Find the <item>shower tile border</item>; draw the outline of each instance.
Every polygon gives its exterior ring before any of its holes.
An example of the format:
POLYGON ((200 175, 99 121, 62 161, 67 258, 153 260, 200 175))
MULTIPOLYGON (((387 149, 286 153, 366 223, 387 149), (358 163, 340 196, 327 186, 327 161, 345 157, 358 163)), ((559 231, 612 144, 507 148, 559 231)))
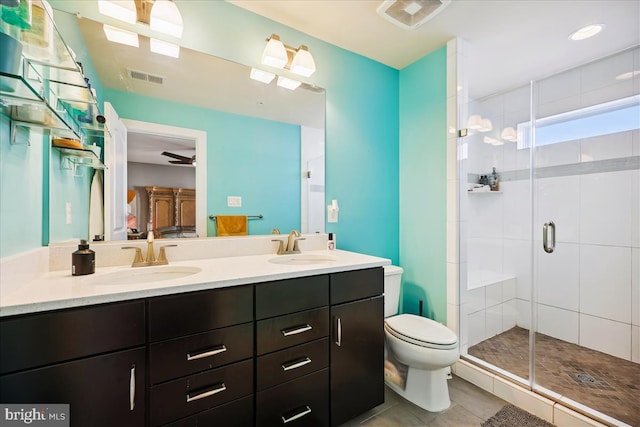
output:
MULTIPOLYGON (((536 168, 534 178, 538 179, 569 176, 574 176, 591 174, 623 171, 640 169, 640 156, 629 156, 631 157, 618 158, 576 163, 564 165, 552 166, 536 168)), ((499 174, 501 182, 528 180, 530 175, 529 169, 519 169, 521 170, 503 171, 499 174)), ((481 174, 471 173, 467 173, 467 183, 477 183, 481 174)))

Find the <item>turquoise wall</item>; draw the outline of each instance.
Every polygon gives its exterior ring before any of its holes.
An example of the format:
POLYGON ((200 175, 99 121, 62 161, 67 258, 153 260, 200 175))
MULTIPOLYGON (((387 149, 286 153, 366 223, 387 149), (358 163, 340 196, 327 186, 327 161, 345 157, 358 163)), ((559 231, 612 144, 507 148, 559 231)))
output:
MULTIPOLYGON (((104 95, 122 118, 196 129, 207 132, 207 214, 231 214, 264 215, 263 220, 249 220, 249 234, 270 234, 274 226, 283 230, 300 229, 300 154, 300 126, 217 111, 119 91, 107 89, 104 95), (227 196, 242 196, 242 208, 227 208, 227 196)), ((209 221, 207 235, 216 236, 214 221, 209 221)))
POLYGON ((419 299, 424 301, 424 315, 446 324, 446 128, 446 47, 443 47, 400 71, 400 96, 399 110, 400 120, 399 144, 400 148, 400 242, 399 246, 401 265, 404 269, 402 311, 408 313, 418 313, 419 299))
MULTIPOLYGON (((42 228, 43 151, 42 132, 31 132, 30 139, 31 145, 23 144, 11 144, 10 126, 9 119, 0 114, 0 258, 36 248, 41 246, 42 228)), ((18 140, 26 142, 27 134, 21 131, 18 140)))

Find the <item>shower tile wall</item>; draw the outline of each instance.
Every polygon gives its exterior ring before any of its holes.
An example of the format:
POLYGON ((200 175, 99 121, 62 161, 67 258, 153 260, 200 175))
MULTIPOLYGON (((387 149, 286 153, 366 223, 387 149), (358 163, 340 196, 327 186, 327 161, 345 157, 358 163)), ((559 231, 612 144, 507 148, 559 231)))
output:
MULTIPOLYGON (((537 205, 534 214, 534 227, 537 291, 537 329, 541 333, 640 363, 640 171, 640 131, 635 130, 538 147, 536 151, 535 168, 545 168, 536 180, 533 189, 537 205), (547 255, 541 248, 542 223, 552 220, 557 224, 557 246, 553 255, 547 255)), ((470 104, 469 113, 491 119, 493 131, 467 136, 468 158, 462 161, 462 170, 472 178, 489 173, 494 166, 505 177, 498 194, 466 194, 465 183, 461 189, 461 212, 466 212, 468 228, 461 231, 467 239, 467 259, 469 276, 481 270, 515 276, 516 280, 517 325, 529 329, 531 288, 530 278, 530 183, 528 179, 529 149, 517 149, 516 143, 508 142, 498 146, 482 143, 485 136, 499 139, 503 127, 514 127, 529 120, 529 86, 470 104)), ((537 86, 537 117, 544 117, 640 93, 639 78, 616 81, 614 77, 630 69, 640 69, 640 52, 636 49, 542 81, 537 86)), ((472 291, 461 292, 462 312, 467 314, 468 335, 462 334, 463 344, 471 345, 486 337, 491 315, 485 313, 483 335, 479 331, 479 316, 464 294, 472 291)))

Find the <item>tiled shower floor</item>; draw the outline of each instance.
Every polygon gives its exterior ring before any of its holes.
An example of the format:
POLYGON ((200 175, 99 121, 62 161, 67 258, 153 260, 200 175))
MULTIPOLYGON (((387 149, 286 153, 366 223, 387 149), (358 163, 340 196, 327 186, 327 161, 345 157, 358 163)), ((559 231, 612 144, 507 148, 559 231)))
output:
MULTIPOLYGON (((640 426, 640 364, 635 363, 550 337, 542 334, 536 334, 536 383, 541 386, 633 426, 640 426)), ((503 333, 472 346, 467 353, 522 378, 528 378, 529 364, 529 331, 517 326, 503 333)))

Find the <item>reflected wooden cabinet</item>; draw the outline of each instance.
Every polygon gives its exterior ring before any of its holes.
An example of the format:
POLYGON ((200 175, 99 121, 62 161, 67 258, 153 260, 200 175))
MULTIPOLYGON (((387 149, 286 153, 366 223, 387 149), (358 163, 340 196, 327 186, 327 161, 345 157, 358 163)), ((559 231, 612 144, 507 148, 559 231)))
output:
POLYGON ((150 186, 152 187, 145 187, 148 195, 149 204, 148 209, 148 220, 151 225, 151 229, 156 233, 161 230, 173 227, 195 227, 195 190, 191 189, 160 187, 150 186))

